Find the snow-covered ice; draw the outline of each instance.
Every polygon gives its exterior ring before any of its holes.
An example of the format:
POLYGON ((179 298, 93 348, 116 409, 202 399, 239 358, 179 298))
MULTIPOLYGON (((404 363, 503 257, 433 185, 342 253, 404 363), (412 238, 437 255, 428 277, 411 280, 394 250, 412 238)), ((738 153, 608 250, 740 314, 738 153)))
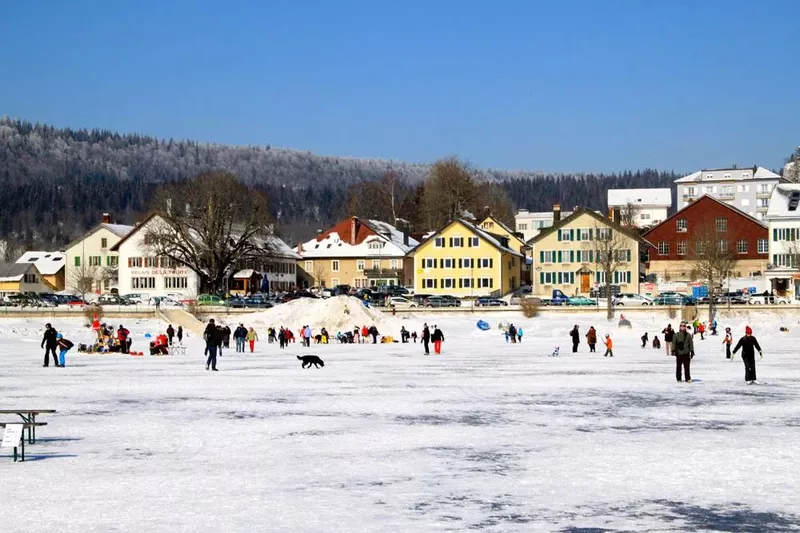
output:
MULTIPOLYGON (((205 371, 200 339, 189 338, 190 355, 183 357, 145 357, 69 354, 67 369, 42 368, 41 330, 46 320, 0 320, 0 408, 56 408, 25 463, 13 463, 5 448, 0 455, 0 514, 3 531, 192 531, 353 531, 712 531, 779 532, 800 530, 800 507, 795 492, 800 476, 800 355, 797 351, 800 326, 765 317, 751 322, 766 356, 756 364, 761 385, 745 386, 742 360, 725 360, 720 336, 699 340, 692 366, 694 384, 676 384, 673 359, 660 350, 639 348, 642 332, 659 333, 669 320, 658 314, 631 314, 633 330, 619 330, 598 315, 547 315, 537 318, 478 313, 458 316, 422 316, 399 321, 416 330, 423 320, 441 325, 446 337, 443 356, 424 357, 419 344, 292 346, 284 352, 267 342, 262 325, 255 355, 225 351, 216 373, 205 371), (613 334, 615 358, 589 354, 585 343, 571 355, 568 334, 573 324, 613 334), (494 326, 503 319, 524 327, 524 343, 508 346, 494 326), (296 354, 316 353, 326 361, 324 369, 302 370, 296 354), (482 333, 474 327, 479 317, 488 320, 494 329, 482 333), (556 344, 561 347, 561 357, 547 357, 556 344)), ((52 320, 76 344, 90 338, 78 319, 52 320)), ((134 349, 144 345, 143 334, 165 327, 154 320, 125 323, 135 336, 134 349)), ((733 326, 737 338, 743 333, 743 320, 724 324, 733 326)))

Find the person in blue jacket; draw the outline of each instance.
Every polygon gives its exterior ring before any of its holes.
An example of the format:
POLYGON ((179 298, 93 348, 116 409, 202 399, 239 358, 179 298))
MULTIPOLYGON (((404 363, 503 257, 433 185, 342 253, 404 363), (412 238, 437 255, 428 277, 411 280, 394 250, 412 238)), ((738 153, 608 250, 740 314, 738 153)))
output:
POLYGON ((57 343, 60 351, 59 354, 59 362, 61 367, 65 367, 65 359, 67 352, 75 345, 70 341, 62 336, 64 335, 59 333, 57 336, 57 343))
POLYGON ((522 342, 523 334, 523 330, 521 326, 519 327, 517 327, 517 332, 518 342, 520 343, 522 342))

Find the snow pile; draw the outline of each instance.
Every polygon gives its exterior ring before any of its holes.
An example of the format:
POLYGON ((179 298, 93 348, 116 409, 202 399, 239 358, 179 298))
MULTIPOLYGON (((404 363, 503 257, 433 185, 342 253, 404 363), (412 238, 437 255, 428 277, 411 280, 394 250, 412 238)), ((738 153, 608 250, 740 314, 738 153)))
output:
POLYGON ((356 298, 344 296, 339 296, 327 299, 300 298, 265 311, 241 318, 250 326, 259 327, 275 327, 286 326, 295 329, 309 324, 315 334, 324 326, 332 335, 366 325, 368 327, 375 325, 381 334, 390 334, 397 335, 403 325, 409 326, 395 317, 371 307, 367 308, 356 298))

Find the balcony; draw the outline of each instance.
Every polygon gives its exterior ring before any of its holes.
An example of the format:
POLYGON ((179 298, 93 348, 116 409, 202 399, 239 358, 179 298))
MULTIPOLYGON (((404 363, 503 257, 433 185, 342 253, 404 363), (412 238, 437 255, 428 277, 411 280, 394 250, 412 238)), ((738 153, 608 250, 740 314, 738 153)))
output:
POLYGON ((768 199, 770 198, 772 193, 770 192, 768 192, 760 191, 756 193, 756 198, 761 199, 768 199))
POLYGON ((718 198, 721 200, 735 200, 735 193, 731 192, 726 192, 724 193, 719 193, 718 198))

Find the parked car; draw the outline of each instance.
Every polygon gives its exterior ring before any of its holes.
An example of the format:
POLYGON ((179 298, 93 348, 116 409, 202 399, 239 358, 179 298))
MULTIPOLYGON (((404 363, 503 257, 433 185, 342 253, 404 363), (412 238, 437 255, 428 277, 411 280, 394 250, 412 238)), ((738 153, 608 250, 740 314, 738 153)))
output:
POLYGON ((414 308, 419 307, 417 303, 404 297, 400 296, 391 296, 386 299, 386 305, 390 307, 400 308, 401 309, 414 308))
POLYGON ((568 299, 566 303, 569 306, 593 306, 597 305, 597 301, 583 296, 573 296, 568 299))
POLYGON ((197 299, 197 305, 206 306, 225 306, 225 300, 216 295, 208 294, 200 294, 197 299))
POLYGON ((509 304, 503 300, 497 298, 485 297, 480 297, 475 300, 475 307, 495 307, 506 306, 509 304))
POLYGON ((723 305, 731 304, 732 305, 739 305, 748 304, 751 295, 740 292, 729 292, 715 297, 715 303, 723 305))
POLYGON ((332 296, 348 295, 351 290, 351 286, 346 284, 341 284, 334 287, 331 292, 332 296))
POLYGON ((147 302, 148 305, 154 306, 158 305, 160 307, 185 307, 185 304, 179 300, 173 297, 169 296, 156 296, 150 298, 147 302))
POLYGON ((790 304, 791 300, 787 298, 779 296, 769 295, 751 295, 748 300, 748 304, 754 305, 775 304, 790 304))
POLYGON ((672 292, 665 292, 660 294, 653 301, 653 305, 675 305, 679 306, 692 305, 696 305, 696 298, 678 293, 672 292))
POLYGON ((149 294, 143 293, 131 293, 120 296, 133 304, 142 304, 147 303, 151 299, 149 294))
POLYGON ((651 299, 636 293, 621 293, 612 299, 613 306, 648 306, 653 305, 653 301, 651 299))
POLYGON ((85 304, 84 300, 80 296, 72 295, 61 295, 60 298, 61 303, 65 305, 72 306, 81 306, 85 304))
POLYGON ((414 296, 415 292, 414 286, 413 285, 409 285, 404 287, 406 290, 406 294, 410 296, 414 296))
POLYGON ((113 305, 124 306, 131 305, 130 301, 115 294, 104 294, 99 297, 94 303, 94 304, 102 306, 105 305, 113 305))
POLYGON ((460 307, 460 301, 452 297, 440 296, 434 295, 426 298, 424 302, 424 306, 429 308, 438 307, 460 307))
POLYGON ((458 298, 454 296, 448 295, 443 295, 440 297, 445 298, 451 300, 454 304, 455 307, 461 307, 462 303, 461 299, 458 298))

